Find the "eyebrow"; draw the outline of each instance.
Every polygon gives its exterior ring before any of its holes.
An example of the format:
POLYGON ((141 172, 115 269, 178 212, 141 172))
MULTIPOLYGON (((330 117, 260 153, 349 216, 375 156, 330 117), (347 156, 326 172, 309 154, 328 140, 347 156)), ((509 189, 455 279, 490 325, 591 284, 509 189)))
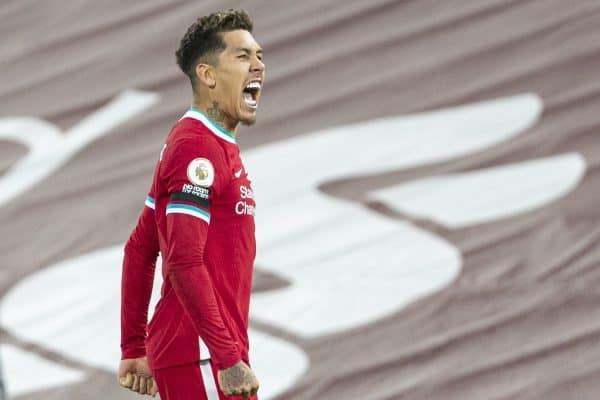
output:
MULTIPOLYGON (((245 48, 239 47, 235 49, 235 52, 238 52, 242 51, 249 54, 252 53, 252 50, 248 48, 245 48)), ((256 50, 256 53, 259 54, 259 53, 262 54, 263 52, 262 48, 260 48, 256 50)))

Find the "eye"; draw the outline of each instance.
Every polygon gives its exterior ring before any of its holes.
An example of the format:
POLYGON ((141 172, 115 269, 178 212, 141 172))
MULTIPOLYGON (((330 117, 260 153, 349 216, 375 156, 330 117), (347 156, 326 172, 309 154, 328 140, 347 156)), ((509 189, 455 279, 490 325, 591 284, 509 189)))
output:
POLYGON ((248 57, 248 55, 246 54, 241 54, 236 58, 241 59, 247 59, 248 57))

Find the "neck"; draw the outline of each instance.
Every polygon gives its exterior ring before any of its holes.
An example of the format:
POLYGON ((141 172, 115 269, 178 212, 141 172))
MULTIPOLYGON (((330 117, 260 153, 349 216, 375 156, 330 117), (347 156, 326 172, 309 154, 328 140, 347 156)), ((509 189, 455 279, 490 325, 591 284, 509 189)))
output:
POLYGON ((201 111, 207 115, 211 120, 223 128, 228 131, 235 137, 237 132, 237 121, 232 121, 226 114, 221 107, 220 103, 216 100, 208 99, 202 100, 195 97, 192 106, 192 107, 201 111))

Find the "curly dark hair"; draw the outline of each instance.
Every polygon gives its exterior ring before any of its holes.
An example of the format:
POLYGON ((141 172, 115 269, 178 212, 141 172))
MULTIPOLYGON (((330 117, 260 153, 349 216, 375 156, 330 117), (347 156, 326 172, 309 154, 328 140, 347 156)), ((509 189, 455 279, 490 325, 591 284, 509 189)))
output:
POLYGON ((217 61, 216 55, 226 47, 222 37, 222 33, 240 29, 252 32, 253 27, 253 23, 246 11, 230 9, 218 11, 206 16, 197 19, 188 29, 184 36, 181 40, 179 49, 175 53, 178 66, 190 79, 193 86, 195 81, 195 68, 199 61, 215 65, 217 61))

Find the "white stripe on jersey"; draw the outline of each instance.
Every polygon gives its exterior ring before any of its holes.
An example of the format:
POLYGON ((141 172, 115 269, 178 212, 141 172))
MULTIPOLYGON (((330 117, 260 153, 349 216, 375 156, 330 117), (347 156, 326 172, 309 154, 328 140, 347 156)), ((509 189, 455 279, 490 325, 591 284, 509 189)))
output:
POLYGON ((215 379, 210 363, 205 364, 201 364, 200 367, 207 397, 208 400, 219 400, 219 398, 215 379))

